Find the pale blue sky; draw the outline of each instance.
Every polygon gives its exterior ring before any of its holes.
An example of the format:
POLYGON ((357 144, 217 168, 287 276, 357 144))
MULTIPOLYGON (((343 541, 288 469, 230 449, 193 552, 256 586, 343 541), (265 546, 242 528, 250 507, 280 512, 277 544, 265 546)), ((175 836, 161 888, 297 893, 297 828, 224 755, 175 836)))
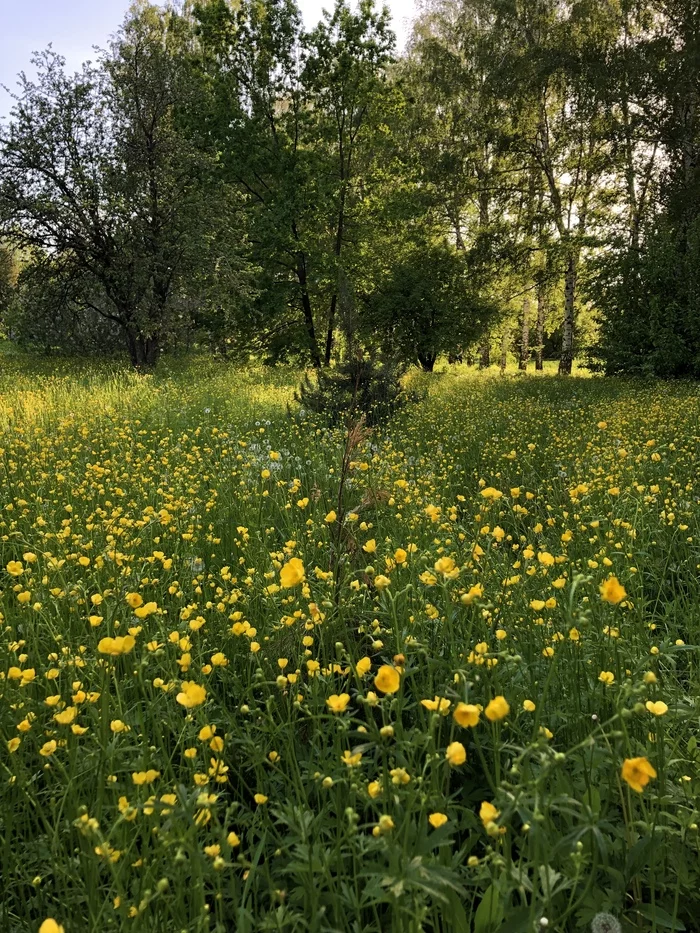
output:
MULTIPOLYGON (((129 0, 0 0, 0 84, 15 90, 17 72, 24 70, 32 74, 30 58, 33 51, 44 50, 51 42, 55 51, 64 56, 70 69, 77 70, 83 61, 93 56, 92 46, 105 46, 109 37, 119 26, 129 5, 129 0)), ((408 22, 414 13, 414 0, 386 0, 394 15, 394 26, 401 46, 405 38, 408 22)), ((299 0, 307 28, 319 20, 323 7, 332 7, 334 0, 299 0)), ((8 94, 0 86, 0 118, 8 116, 12 102, 8 94)))

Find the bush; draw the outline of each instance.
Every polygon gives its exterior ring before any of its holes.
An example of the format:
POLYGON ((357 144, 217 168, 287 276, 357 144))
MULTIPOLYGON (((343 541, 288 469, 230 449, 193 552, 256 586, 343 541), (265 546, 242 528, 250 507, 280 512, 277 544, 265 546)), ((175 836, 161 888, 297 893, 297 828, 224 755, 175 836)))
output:
POLYGON ((368 425, 376 424, 385 420, 406 404, 412 394, 405 392, 401 384, 402 367, 394 360, 381 358, 354 357, 341 363, 334 369, 319 370, 314 381, 307 374, 295 396, 296 401, 310 411, 326 415, 334 426, 348 417, 356 417, 364 414, 368 425))

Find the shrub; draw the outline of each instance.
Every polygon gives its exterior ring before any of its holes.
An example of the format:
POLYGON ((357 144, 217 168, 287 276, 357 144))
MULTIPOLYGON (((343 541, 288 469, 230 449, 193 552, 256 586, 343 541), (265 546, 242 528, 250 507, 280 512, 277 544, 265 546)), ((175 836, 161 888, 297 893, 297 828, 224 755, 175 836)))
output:
POLYGON ((338 424, 347 417, 355 417, 364 414, 367 424, 372 425, 384 421, 407 403, 415 394, 405 392, 401 384, 402 367, 392 359, 357 356, 341 363, 334 369, 319 370, 313 380, 307 373, 295 397, 296 401, 306 409, 327 416, 332 424, 338 424))

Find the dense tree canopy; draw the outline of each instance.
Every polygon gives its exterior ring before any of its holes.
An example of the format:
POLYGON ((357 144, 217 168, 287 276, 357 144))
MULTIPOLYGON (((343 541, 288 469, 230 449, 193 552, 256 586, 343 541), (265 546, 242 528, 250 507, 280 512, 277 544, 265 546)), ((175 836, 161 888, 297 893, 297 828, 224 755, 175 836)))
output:
POLYGON ((153 6, 143 6, 135 10, 97 66, 86 65, 78 76, 67 76, 63 61, 50 51, 39 57, 36 84, 23 77, 13 119, 3 136, 0 169, 0 214, 6 238, 30 252, 36 273, 27 275, 30 319, 42 296, 50 301, 44 312, 54 318, 57 308, 74 309, 81 320, 86 310, 102 321, 94 327, 121 335, 135 365, 152 365, 169 337, 182 330, 193 299, 200 308, 228 278, 221 304, 225 308, 241 283, 229 240, 237 204, 236 192, 225 189, 213 168, 213 155, 184 129, 187 108, 196 105, 186 57, 188 34, 182 20, 153 6))
POLYGON ((126 346, 135 365, 153 365, 160 350, 199 345, 272 359, 293 357, 318 367, 381 347, 430 369, 439 354, 491 362, 497 346, 502 363, 514 353, 522 370, 554 354, 562 373, 570 373, 575 356, 615 373, 700 374, 700 13, 692 0, 433 0, 420 9, 405 53, 397 56, 388 13, 366 0, 354 6, 343 0, 306 32, 295 0, 207 0, 165 9, 143 1, 134 5, 108 50, 73 77, 54 53, 40 55, 37 81, 22 77, 10 121, 0 130, 0 234, 8 250, 21 250, 22 267, 0 285, 7 334, 30 344, 95 352, 126 346))

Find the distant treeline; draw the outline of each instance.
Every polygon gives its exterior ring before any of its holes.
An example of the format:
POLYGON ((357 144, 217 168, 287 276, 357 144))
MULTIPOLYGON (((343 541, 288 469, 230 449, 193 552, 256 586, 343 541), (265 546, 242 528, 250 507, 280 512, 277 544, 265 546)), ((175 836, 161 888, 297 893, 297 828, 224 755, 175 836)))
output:
POLYGON ((431 370, 439 354, 489 365, 515 353, 521 368, 555 355, 567 374, 576 355, 608 372, 700 376, 700 9, 696 0, 436 0, 421 7, 404 54, 397 56, 388 13, 365 0, 352 7, 343 0, 307 33, 294 0, 204 0, 172 8, 136 3, 106 51, 73 76, 52 50, 36 57, 37 78, 21 76, 10 120, 0 128, 0 308, 5 336, 27 347, 94 354, 127 349, 135 366, 151 367, 161 352, 208 347, 214 352, 324 366, 380 346, 387 355, 431 370))

